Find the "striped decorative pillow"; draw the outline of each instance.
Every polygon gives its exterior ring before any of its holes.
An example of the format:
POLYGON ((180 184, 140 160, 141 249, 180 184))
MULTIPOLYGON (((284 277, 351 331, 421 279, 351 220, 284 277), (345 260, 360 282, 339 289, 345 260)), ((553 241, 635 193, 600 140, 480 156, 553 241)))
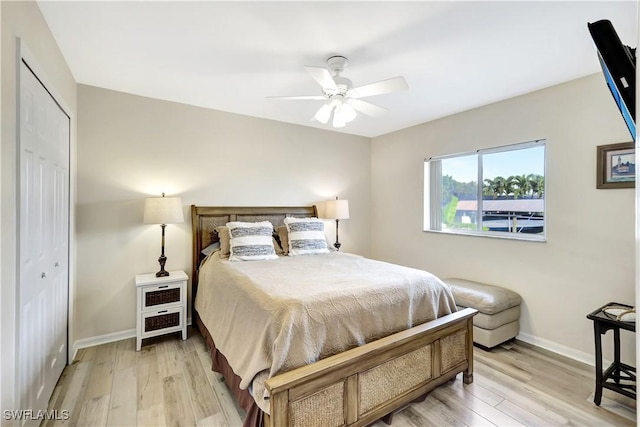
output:
POLYGON ((279 258, 275 252, 272 238, 273 228, 272 224, 268 220, 263 222, 228 222, 227 227, 229 228, 230 240, 230 261, 270 260, 279 258))
POLYGON ((311 254, 320 254, 329 252, 327 247, 326 238, 324 232, 324 223, 319 218, 298 218, 288 217, 283 220, 288 230, 289 250, 289 255, 293 256, 311 254))

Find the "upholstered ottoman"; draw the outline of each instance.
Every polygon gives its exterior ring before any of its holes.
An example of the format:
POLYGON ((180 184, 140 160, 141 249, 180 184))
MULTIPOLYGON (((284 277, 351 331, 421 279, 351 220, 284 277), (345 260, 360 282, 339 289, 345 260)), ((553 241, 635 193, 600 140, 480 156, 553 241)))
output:
POLYGON ((492 348, 516 336, 519 332, 520 305, 522 301, 521 296, 515 292, 501 287, 458 278, 446 278, 442 279, 451 289, 458 307, 469 307, 479 310, 478 314, 474 318, 473 339, 475 343, 487 348, 492 348))

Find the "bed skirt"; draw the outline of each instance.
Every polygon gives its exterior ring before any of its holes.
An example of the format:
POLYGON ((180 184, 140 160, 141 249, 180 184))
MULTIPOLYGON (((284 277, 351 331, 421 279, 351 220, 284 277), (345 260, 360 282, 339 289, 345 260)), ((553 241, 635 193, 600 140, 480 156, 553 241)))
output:
POLYGON ((258 406, 248 390, 240 389, 239 385, 242 379, 234 373, 225 356, 218 351, 212 338, 209 332, 197 313, 195 312, 197 326, 211 352, 212 366, 212 370, 221 374, 224 378, 228 387, 233 394, 239 406, 247 412, 243 422, 243 427, 264 427, 264 413, 258 406))

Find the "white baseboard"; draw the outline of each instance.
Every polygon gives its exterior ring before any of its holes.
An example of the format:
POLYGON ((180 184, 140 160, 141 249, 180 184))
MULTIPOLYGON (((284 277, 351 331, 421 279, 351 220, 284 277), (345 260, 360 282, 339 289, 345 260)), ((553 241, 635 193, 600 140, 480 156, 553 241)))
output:
POLYGON ((130 329, 106 334, 82 339, 75 341, 73 347, 73 356, 72 360, 74 360, 78 350, 84 348, 90 347, 122 340, 131 338, 136 336, 136 329, 130 329))
MULTIPOLYGON (((595 358, 593 354, 587 353, 559 344, 555 342, 526 333, 520 332, 516 337, 516 339, 561 355, 586 364, 591 366, 595 366, 595 358)), ((604 367, 609 365, 610 361, 603 360, 604 367)))
MULTIPOLYGON (((74 360, 79 349, 90 347, 136 337, 136 329, 130 329, 128 330, 120 331, 97 336, 76 340, 73 345, 73 356, 70 360, 74 360)), ((187 325, 191 325, 191 319, 187 318, 187 325)))

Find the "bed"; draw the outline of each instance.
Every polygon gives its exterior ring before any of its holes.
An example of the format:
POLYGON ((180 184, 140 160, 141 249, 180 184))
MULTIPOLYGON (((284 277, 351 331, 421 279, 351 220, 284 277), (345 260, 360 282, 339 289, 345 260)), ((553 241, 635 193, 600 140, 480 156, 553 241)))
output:
MULTIPOLYGON (((280 306, 275 308, 261 300, 250 305, 252 289, 243 291, 245 284, 224 285, 235 276, 264 276, 262 264, 281 265, 293 269, 292 258, 308 263, 312 257, 282 257, 275 261, 217 264, 215 252, 203 263, 203 250, 220 240, 216 228, 233 221, 252 222, 269 221, 275 228, 284 224, 285 218, 317 218, 316 206, 298 207, 214 207, 192 206, 193 247, 192 318, 211 349, 213 369, 223 375, 241 407, 247 411, 244 426, 366 426, 381 418, 389 422, 393 412, 418 399, 424 398, 431 390, 463 373, 464 383, 473 381, 473 353, 472 320, 476 310, 468 309, 449 313, 443 306, 452 305, 442 295, 443 303, 433 304, 435 312, 428 315, 427 322, 411 313, 410 323, 418 326, 400 328, 398 332, 380 336, 380 330, 339 350, 313 357, 306 356, 307 363, 282 359, 276 349, 284 346, 274 343, 269 366, 261 366, 260 348, 271 350, 269 338, 276 335, 269 331, 249 339, 226 336, 225 331, 236 328, 229 318, 211 316, 222 306, 233 304, 239 313, 259 313, 262 305, 266 313, 280 313, 280 306), (227 278, 224 271, 231 264, 243 264, 241 274, 232 271, 227 278), (247 293, 229 297, 223 295, 224 287, 247 293), (238 360, 242 347, 246 346, 247 361, 238 360), (253 378, 255 372, 267 367, 266 372, 253 378), (216 345, 212 336, 216 336, 221 348, 216 345)), ((406 269, 411 276, 415 270, 344 254, 330 253, 322 256, 324 265, 337 272, 345 262, 366 270, 380 268, 382 273, 387 269, 406 269)), ((286 343, 283 355, 298 354, 292 350, 300 340, 295 339, 286 343)), ((311 318, 326 315, 316 307, 305 307, 304 313, 312 312, 311 318)), ((256 316, 256 329, 260 329, 270 320, 256 316)), ((309 320, 296 317, 287 330, 300 323, 308 324, 309 320)), ((322 340, 330 342, 325 333, 313 331, 309 336, 322 336, 322 340)), ((407 305, 424 307, 426 300, 417 300, 407 305)), ((395 307, 403 304, 402 299, 389 302, 395 307)), ((251 336, 251 330, 240 330, 243 337, 251 336)), ((280 319, 274 322, 281 328, 286 322, 280 319)), ((366 318, 364 324, 374 323, 373 318, 366 318)), ((296 305, 286 300, 284 306, 296 305)), ((300 268, 306 271, 309 266, 304 264, 300 268)), ((352 306, 342 311, 352 312, 352 306)), ((288 292, 295 293, 292 287, 288 292)))

